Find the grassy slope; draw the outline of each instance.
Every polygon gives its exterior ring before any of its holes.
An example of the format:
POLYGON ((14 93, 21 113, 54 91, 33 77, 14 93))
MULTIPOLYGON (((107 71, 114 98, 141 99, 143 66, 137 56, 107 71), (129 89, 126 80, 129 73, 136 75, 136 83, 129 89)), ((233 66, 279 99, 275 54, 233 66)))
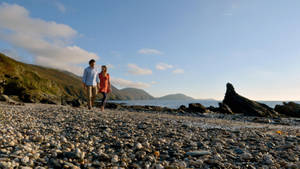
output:
MULTIPOLYGON (((38 102, 44 99, 60 100, 61 97, 76 98, 84 98, 84 92, 82 89, 82 84, 80 78, 72 73, 55 69, 38 66, 34 65, 26 64, 16 61, 0 53, 0 92, 9 95, 14 95, 18 96, 20 100, 26 101, 30 101, 38 102)), ((122 93, 116 88, 112 86, 113 90, 109 97, 112 99, 125 99, 126 97, 122 96, 122 93)))

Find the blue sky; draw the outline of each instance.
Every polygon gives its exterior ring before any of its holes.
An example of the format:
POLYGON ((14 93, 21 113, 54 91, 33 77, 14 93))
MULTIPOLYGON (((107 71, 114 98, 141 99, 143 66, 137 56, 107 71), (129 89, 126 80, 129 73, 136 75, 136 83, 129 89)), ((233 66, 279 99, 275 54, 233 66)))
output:
POLYGON ((205 98, 223 99, 226 83, 231 82, 239 93, 255 100, 300 100, 300 52, 299 48, 300 36, 300 10, 300 1, 294 0, 285 1, 261 0, 164 0, 113 0, 90 0, 87 4, 86 1, 58 0, 49 1, 45 0, 4 0, 0 5, 0 51, 25 62, 38 64, 68 70, 80 74, 89 59, 93 58, 97 59, 97 65, 107 64, 114 84, 120 88, 127 87, 141 87, 156 97, 173 93, 183 93, 198 99, 205 98))

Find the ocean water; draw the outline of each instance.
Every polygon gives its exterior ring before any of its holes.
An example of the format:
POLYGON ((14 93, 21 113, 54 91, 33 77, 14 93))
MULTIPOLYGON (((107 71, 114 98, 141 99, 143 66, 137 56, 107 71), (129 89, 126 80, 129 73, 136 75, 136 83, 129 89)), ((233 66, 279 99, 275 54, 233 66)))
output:
MULTIPOLYGON (((213 100, 121 100, 119 101, 108 101, 111 102, 120 103, 124 103, 127 105, 143 105, 158 106, 172 108, 178 108, 182 105, 188 106, 189 103, 200 103, 206 107, 212 106, 217 107, 218 107, 218 103, 223 101, 213 100)), ((277 105, 282 105, 283 101, 259 101, 257 102, 263 103, 273 108, 277 105)), ((300 104, 300 101, 293 101, 295 102, 300 104)), ((288 102, 287 100, 286 102, 288 102)))

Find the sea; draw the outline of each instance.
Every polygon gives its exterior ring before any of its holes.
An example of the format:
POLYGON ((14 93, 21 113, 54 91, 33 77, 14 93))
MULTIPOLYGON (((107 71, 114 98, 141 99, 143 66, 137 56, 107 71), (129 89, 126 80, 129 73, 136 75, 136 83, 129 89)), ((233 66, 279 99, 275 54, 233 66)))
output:
MULTIPOLYGON (((218 103, 223 101, 215 100, 112 100, 108 102, 121 103, 123 103, 127 105, 139 105, 143 106, 145 105, 154 106, 158 106, 172 108, 178 108, 182 105, 188 106, 191 103, 200 103, 204 106, 207 107, 211 106, 218 107, 218 103)), ((284 103, 282 102, 287 102, 289 101, 259 101, 257 102, 263 103, 273 108, 277 105, 281 105, 284 103)), ((292 101, 295 102, 300 104, 300 101, 292 101)))

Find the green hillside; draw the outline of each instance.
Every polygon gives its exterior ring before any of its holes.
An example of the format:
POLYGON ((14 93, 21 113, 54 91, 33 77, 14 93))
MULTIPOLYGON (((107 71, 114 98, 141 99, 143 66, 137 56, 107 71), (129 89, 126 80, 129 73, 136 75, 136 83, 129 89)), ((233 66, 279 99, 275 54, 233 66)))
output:
MULTIPOLYGON (((1 53, 0 54, 0 92, 18 99, 25 102, 49 102, 60 103, 62 98, 72 99, 77 98, 85 100, 85 93, 82 88, 81 78, 69 72, 28 64, 22 63, 8 57, 1 53)), ((109 95, 110 99, 115 99, 119 100, 128 99, 136 99, 131 97, 123 96, 121 91, 114 87, 112 87, 112 93, 109 95)))

